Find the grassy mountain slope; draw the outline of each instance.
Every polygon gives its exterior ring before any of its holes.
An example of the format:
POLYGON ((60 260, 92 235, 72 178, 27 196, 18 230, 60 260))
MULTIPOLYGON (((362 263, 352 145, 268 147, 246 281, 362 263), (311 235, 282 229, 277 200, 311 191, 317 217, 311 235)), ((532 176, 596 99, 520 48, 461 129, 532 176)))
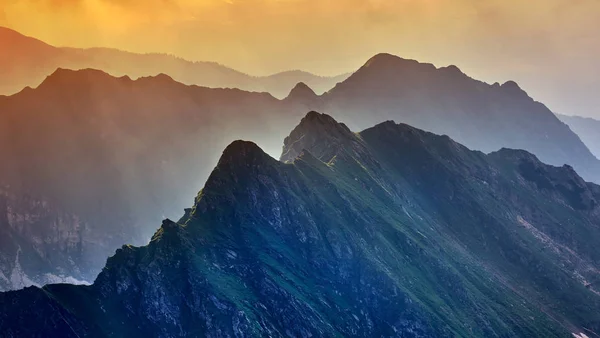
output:
POLYGON ((599 209, 600 187, 583 181, 570 167, 548 167, 528 152, 504 149, 491 155, 471 151, 445 136, 439 136, 389 121, 355 134, 328 116, 309 112, 285 142, 283 162, 274 160, 253 143, 238 140, 227 147, 193 206, 177 223, 165 220, 147 247, 124 246, 110 259, 92 286, 55 285, 0 294, 0 328, 10 336, 30 336, 41 333, 68 336, 318 336, 396 336, 411 337, 490 336, 569 337, 573 333, 598 331, 600 301, 595 282, 598 278, 599 209))

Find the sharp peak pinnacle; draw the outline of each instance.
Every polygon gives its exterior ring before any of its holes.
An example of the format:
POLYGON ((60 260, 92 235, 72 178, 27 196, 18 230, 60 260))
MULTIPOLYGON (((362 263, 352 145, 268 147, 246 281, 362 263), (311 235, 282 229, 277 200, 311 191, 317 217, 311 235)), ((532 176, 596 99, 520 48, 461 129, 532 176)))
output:
MULTIPOLYGON (((330 148, 332 144, 340 144, 356 137, 349 128, 344 124, 337 121, 331 116, 310 110, 284 141, 284 145, 281 160, 284 162, 290 161, 297 157, 303 150, 313 151, 314 147, 325 148, 330 148)), ((322 154, 318 152, 312 154, 320 158, 322 154)))
POLYGON ((350 129, 343 123, 339 122, 329 115, 324 113, 320 113, 314 110, 308 112, 302 119, 297 127, 298 128, 308 127, 317 125, 326 127, 327 128, 342 128, 345 132, 351 133, 350 129))
POLYGON ((225 148, 219 161, 219 166, 226 164, 230 165, 235 163, 256 164, 256 163, 265 161, 266 159, 270 159, 270 156, 263 151, 258 145, 251 141, 237 140, 231 143, 225 148))

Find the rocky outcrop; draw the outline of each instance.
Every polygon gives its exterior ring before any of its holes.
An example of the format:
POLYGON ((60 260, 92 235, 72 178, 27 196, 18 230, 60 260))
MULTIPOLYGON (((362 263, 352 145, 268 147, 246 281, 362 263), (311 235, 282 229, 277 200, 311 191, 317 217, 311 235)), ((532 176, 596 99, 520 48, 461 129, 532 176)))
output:
POLYGON ((80 268, 92 263, 91 257, 99 254, 98 245, 90 235, 90 229, 78 216, 61 211, 44 200, 15 194, 7 188, 3 188, 0 192, 0 232, 2 236, 2 245, 0 249, 0 290, 20 289, 32 285, 40 286, 53 283, 66 283, 81 284, 90 283, 95 277, 94 269, 84 270, 80 268))

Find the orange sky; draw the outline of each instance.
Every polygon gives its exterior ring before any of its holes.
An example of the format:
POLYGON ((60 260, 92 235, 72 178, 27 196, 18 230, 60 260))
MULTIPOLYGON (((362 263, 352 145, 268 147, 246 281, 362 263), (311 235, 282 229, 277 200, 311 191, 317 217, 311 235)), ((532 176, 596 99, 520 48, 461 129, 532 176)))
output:
POLYGON ((0 24, 55 45, 82 47, 104 46, 137 52, 163 52, 175 54, 187 59, 216 61, 243 71, 257 75, 292 69, 302 69, 325 75, 332 75, 353 70, 375 53, 387 52, 440 65, 455 64, 472 76, 491 82, 512 79, 519 81, 535 96, 540 96, 545 102, 564 89, 559 82, 571 82, 572 99, 549 103, 554 110, 570 112, 574 105, 585 106, 575 110, 592 109, 588 96, 598 96, 600 72, 600 0, 307 0, 0 0, 0 24))

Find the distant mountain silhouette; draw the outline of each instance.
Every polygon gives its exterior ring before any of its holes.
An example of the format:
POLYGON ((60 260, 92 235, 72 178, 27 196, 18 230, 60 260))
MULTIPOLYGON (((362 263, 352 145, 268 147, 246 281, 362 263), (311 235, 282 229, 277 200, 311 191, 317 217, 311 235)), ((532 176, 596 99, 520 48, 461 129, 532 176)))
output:
POLYGON ((454 66, 440 68, 387 54, 378 54, 348 78, 323 95, 308 103, 304 97, 301 101, 306 108, 326 112, 347 122, 351 129, 359 130, 380 121, 391 120, 404 123, 439 134, 446 134, 470 148, 490 152, 505 147, 530 151, 547 163, 556 165, 571 164, 585 179, 600 182, 600 161, 593 156, 580 139, 543 104, 535 101, 513 81, 492 85, 472 79, 454 66))
MULTIPOLYGON (((156 220, 175 214, 191 200, 208 175, 222 148, 237 137, 253 139, 274 154, 278 153, 287 130, 304 111, 295 114, 292 106, 265 93, 252 93, 234 89, 214 89, 180 84, 165 74, 132 80, 128 77, 115 78, 101 71, 88 69, 77 71, 59 69, 45 79, 39 87, 26 89, 12 96, 0 98, 0 185, 10 187, 11 205, 19 207, 22 215, 45 215, 46 219, 52 219, 52 215, 65 214, 78 218, 81 222, 64 224, 58 244, 44 246, 26 241, 42 237, 53 224, 23 223, 8 220, 0 225, 12 233, 20 233, 14 229, 27 227, 29 235, 23 237, 24 242, 14 242, 13 247, 0 261, 0 276, 10 276, 14 271, 39 285, 46 281, 44 275, 55 270, 54 261, 61 257, 70 257, 75 267, 65 267, 64 275, 92 281, 104 262, 104 257, 124 243, 145 243, 154 231, 156 220), (49 208, 43 212, 25 209, 32 203, 19 203, 23 195, 34 201, 45 201, 49 208), (16 269, 18 245, 22 248, 20 258, 22 262, 36 261, 40 264, 21 264, 22 269, 16 269), (73 238, 80 251, 73 251, 70 247, 73 238), (86 271, 79 271, 75 268, 83 261, 86 271)), ((21 282, 4 284, 0 281, 0 289, 23 286, 21 282)))
POLYGON ((167 74, 177 81, 186 84, 217 88, 237 88, 249 91, 268 92, 277 97, 283 98, 297 82, 305 82, 320 93, 330 89, 337 83, 346 78, 349 74, 332 77, 323 77, 301 71, 288 71, 266 76, 251 76, 213 62, 191 62, 168 54, 139 54, 106 48, 79 49, 75 48, 58 48, 6 28, 0 27, 0 48, 3 52, 0 56, 0 94, 13 94, 28 86, 35 87, 48 75, 58 68, 79 69, 92 68, 102 70, 116 76, 128 76, 135 78, 163 73, 167 74))
POLYGON ((600 159, 600 120, 586 117, 575 116, 571 116, 556 114, 558 118, 569 126, 582 140, 596 157, 600 159))

